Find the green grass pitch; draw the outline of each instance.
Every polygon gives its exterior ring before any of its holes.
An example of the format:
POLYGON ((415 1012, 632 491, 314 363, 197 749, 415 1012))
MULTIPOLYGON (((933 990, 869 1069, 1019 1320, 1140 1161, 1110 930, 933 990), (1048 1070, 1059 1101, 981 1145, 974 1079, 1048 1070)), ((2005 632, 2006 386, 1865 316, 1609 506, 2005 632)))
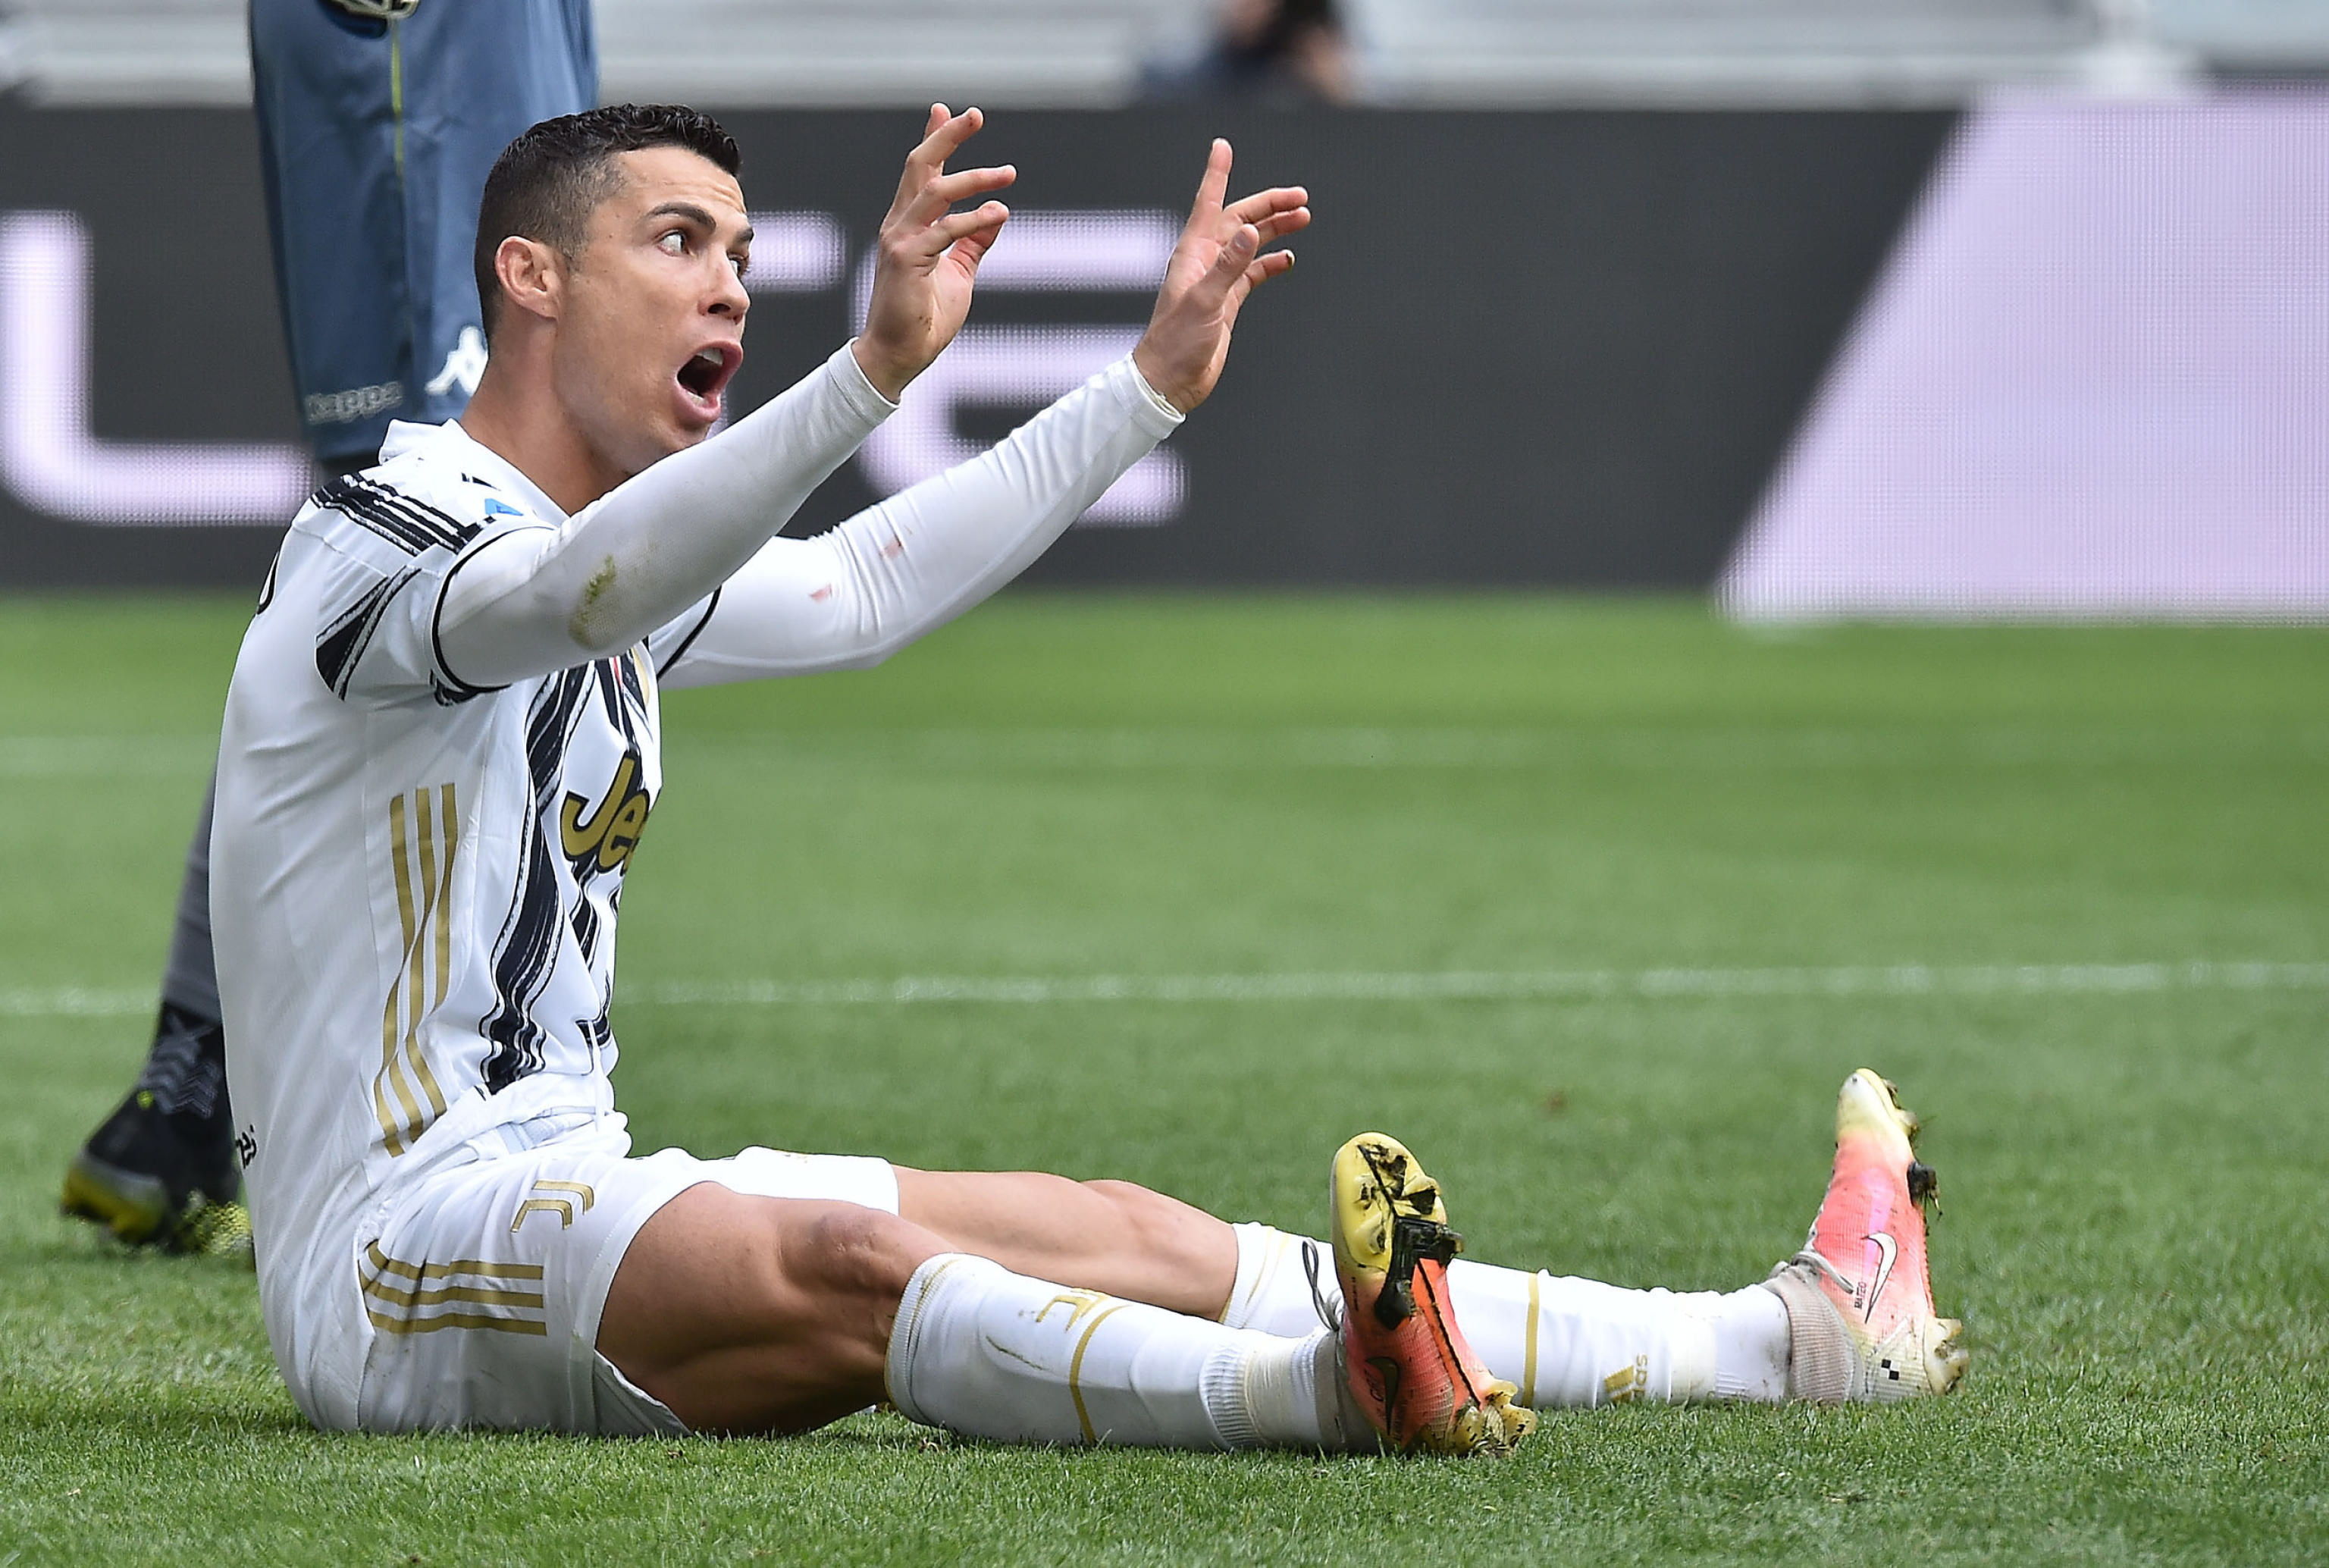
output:
POLYGON ((2329 636, 2264 629, 1851 628, 1757 637, 1677 600, 1021 597, 985 609, 876 673, 667 697, 668 783, 627 890, 618 1090, 642 1145, 724 1154, 748 1142, 1143 1179, 1227 1214, 1315 1229, 1331 1148, 1369 1124, 1400 1134, 1443 1179, 1474 1254, 1639 1284, 1732 1286, 1797 1245, 1825 1179, 1833 1091, 1851 1067, 1879 1066, 1924 1114, 1946 1209, 1933 1239, 1940 1304, 1967 1319, 1974 1362, 1958 1397, 1890 1412, 1635 1407, 1558 1416, 1504 1465, 1005 1450, 863 1416, 800 1440, 642 1442, 469 1435, 374 1440, 306 1431, 275 1376, 247 1272, 127 1254, 52 1212, 64 1158, 133 1072, 242 606, 212 600, 0 600, 0 1563, 957 1562, 2300 1562, 2329 1547, 2329 1233, 2321 1196, 2329 1110, 2329 636))

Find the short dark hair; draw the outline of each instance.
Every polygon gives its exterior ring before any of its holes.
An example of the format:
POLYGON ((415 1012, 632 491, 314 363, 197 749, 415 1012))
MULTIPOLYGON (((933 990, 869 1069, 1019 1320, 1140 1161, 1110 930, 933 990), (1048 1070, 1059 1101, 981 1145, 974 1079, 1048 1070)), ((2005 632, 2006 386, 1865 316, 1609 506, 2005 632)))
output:
POLYGON ((733 176, 740 167, 740 153, 733 138, 712 117, 684 106, 622 104, 543 120, 521 134, 500 154, 486 181, 478 218, 474 262, 485 334, 490 340, 502 301, 495 259, 503 239, 516 235, 553 246, 571 262, 583 249, 590 213, 617 188, 616 154, 673 146, 697 153, 733 176))

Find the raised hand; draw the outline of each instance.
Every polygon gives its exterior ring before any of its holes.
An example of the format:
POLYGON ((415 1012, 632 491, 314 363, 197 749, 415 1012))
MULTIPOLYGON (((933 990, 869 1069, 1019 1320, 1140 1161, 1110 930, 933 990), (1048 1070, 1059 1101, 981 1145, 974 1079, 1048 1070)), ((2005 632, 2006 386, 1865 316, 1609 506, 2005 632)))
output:
POLYGON ((1238 313, 1254 288, 1293 267, 1292 251, 1262 251, 1263 245, 1306 227, 1312 219, 1304 187, 1273 188, 1223 204, 1233 154, 1227 140, 1215 139, 1190 216, 1170 260, 1150 323, 1134 354, 1136 365, 1152 388, 1185 413, 1209 397, 1221 373, 1238 313))
POLYGON ((945 163, 983 124, 983 114, 974 107, 956 116, 943 103, 932 105, 923 140, 907 158, 898 192, 880 231, 874 277, 865 326, 853 347, 857 362, 875 388, 892 400, 938 356, 960 329, 969 307, 977 266, 1010 214, 1003 203, 990 200, 967 212, 953 212, 955 203, 1007 187, 1016 177, 1010 165, 946 173, 945 163))

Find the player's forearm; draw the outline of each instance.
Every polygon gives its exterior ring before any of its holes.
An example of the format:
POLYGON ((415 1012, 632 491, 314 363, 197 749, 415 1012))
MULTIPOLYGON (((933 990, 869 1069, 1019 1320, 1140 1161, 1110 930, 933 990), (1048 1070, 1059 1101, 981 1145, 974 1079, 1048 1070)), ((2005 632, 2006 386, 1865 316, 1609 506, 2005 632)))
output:
POLYGON ((802 382, 711 442, 666 458, 628 481, 557 530, 525 531, 495 543, 458 567, 446 584, 438 623, 444 663, 465 682, 495 686, 628 647, 698 601, 750 560, 894 408, 872 388, 845 347, 802 382))
POLYGON ((1180 416, 1149 392, 1127 359, 1114 364, 979 457, 909 488, 813 540, 773 540, 723 587, 718 606, 673 675, 674 685, 702 684, 869 666, 972 607, 1028 566, 1120 476, 1177 426, 1180 416))

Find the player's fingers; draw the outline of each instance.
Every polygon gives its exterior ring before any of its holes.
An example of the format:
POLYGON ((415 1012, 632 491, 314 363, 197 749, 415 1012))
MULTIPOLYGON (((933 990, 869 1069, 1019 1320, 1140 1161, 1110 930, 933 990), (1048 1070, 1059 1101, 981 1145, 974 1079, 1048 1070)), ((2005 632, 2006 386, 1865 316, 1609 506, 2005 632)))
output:
POLYGON ((901 175, 900 195, 919 187, 930 167, 943 161, 944 151, 932 152, 938 145, 939 131, 954 118, 944 102, 932 103, 928 115, 922 137, 907 156, 901 175))
POLYGON ((1224 214, 1240 222, 1259 223, 1270 215, 1307 206, 1307 191, 1304 186, 1274 188, 1252 194, 1227 205, 1224 214))
MULTIPOLYGON (((967 273, 974 273, 1009 217, 1008 210, 1000 203, 986 204, 997 212, 992 222, 984 222, 959 238, 948 248, 948 254, 967 273)), ((987 209, 982 208, 978 213, 965 216, 982 216, 987 209)))
POLYGON ((943 168, 947 157, 983 124, 982 112, 973 107, 957 115, 949 113, 943 103, 933 103, 924 137, 907 156, 892 212, 901 211, 921 189, 930 177, 943 168))
POLYGON ((1281 276, 1294 267, 1297 254, 1289 250, 1266 253, 1257 258, 1246 269, 1245 279, 1249 289, 1270 279, 1281 276))
POLYGON ((1229 296, 1238 284, 1249 264, 1253 261, 1260 241, 1258 231, 1250 225, 1240 225, 1223 245, 1206 271, 1193 287, 1191 292, 1206 295, 1217 301, 1229 296))
MULTIPOLYGON (((931 254, 937 254, 983 231, 998 231, 1009 215, 1009 209, 1001 202, 988 202, 971 211, 946 215, 929 227, 924 248, 931 254)), ((983 244, 978 248, 982 255, 985 248, 983 244)))
POLYGON ((1307 207, 1299 207, 1290 211, 1266 215, 1253 224, 1265 242, 1293 233, 1307 227, 1311 221, 1311 215, 1307 207))
POLYGON ((1004 188, 1015 182, 1015 167, 1006 165, 938 175, 928 181, 908 206, 904 216, 910 222, 923 223, 934 222, 957 202, 1004 188))
POLYGON ((1295 264, 1295 253, 1282 250, 1260 254, 1250 260, 1233 282, 1224 304, 1225 316, 1233 320, 1245 299, 1261 284, 1291 269, 1295 264))
POLYGON ((1217 138, 1212 143, 1206 168, 1200 183, 1183 233, 1184 240, 1192 236, 1210 234, 1223 201, 1233 157, 1231 144, 1224 138, 1217 138))
POLYGON ((956 114, 948 116, 934 127, 916 151, 934 165, 942 165, 948 156, 977 132, 984 123, 983 111, 975 106, 956 114))

